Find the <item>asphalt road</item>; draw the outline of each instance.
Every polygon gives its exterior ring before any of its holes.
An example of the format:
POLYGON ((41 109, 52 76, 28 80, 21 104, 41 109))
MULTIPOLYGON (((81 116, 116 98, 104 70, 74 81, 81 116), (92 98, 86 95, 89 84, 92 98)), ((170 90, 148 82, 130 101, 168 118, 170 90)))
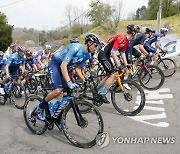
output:
POLYGON ((112 104, 108 104, 104 105, 99 108, 104 120, 105 132, 109 133, 109 139, 110 143, 106 147, 102 148, 96 145, 92 148, 88 149, 83 149, 75 147, 67 140, 62 132, 60 132, 55 128, 54 130, 45 132, 46 133, 40 136, 32 134, 27 127, 25 123, 23 118, 23 114, 22 110, 16 109, 13 105, 8 103, 4 106, 0 106, 0 154, 43 154, 76 153, 80 154, 99 153, 127 153, 129 154, 134 153, 139 154, 143 153, 154 154, 158 154, 167 153, 176 154, 180 153, 180 133, 179 129, 180 125, 180 94, 179 96, 180 88, 180 70, 178 67, 178 72, 172 77, 166 79, 164 84, 162 88, 157 91, 151 92, 146 91, 146 96, 147 100, 145 108, 138 116, 132 117, 125 117, 121 115, 113 108, 112 104))

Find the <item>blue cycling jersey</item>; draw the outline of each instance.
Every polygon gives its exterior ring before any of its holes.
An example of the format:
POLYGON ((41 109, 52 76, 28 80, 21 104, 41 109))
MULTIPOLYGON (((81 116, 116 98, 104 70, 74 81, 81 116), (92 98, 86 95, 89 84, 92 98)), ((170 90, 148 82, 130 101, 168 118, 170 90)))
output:
POLYGON ((40 50, 40 52, 39 50, 37 54, 33 59, 34 63, 37 63, 38 61, 38 57, 41 56, 41 63, 44 59, 49 58, 50 54, 50 51, 47 55, 44 50, 40 50))
POLYGON ((154 34, 153 37, 145 41, 147 42, 144 42, 151 45, 152 43, 160 41, 160 38, 164 36, 161 34, 154 34))
POLYGON ((53 55, 52 60, 54 60, 58 63, 60 64, 64 61, 68 63, 68 66, 72 66, 76 64, 77 65, 80 67, 81 67, 85 64, 86 60, 87 60, 91 58, 91 54, 87 52, 85 52, 84 47, 82 44, 76 43, 72 43, 68 45, 64 48, 60 50, 57 50, 53 55))
POLYGON ((19 58, 18 53, 14 53, 13 55, 12 53, 6 63, 7 64, 9 64, 11 68, 12 67, 17 67, 21 64, 25 64, 26 60, 25 55, 24 57, 20 57, 19 58))

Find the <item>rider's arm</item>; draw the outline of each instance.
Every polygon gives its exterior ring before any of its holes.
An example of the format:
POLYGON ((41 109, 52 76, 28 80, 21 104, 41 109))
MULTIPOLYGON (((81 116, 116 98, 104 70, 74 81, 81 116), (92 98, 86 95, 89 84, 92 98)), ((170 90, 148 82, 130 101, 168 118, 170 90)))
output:
POLYGON ((9 74, 9 68, 10 64, 6 64, 5 69, 5 71, 6 75, 9 74))
POLYGON ((125 53, 124 52, 120 52, 122 60, 123 60, 125 66, 127 66, 128 65, 125 53))
POLYGON ((41 65, 42 64, 41 59, 41 55, 39 55, 37 59, 38 63, 41 65))
POLYGON ((141 43, 139 46, 139 50, 145 55, 147 56, 148 54, 149 53, 145 50, 143 45, 141 43))
POLYGON ((118 68, 120 65, 121 65, 119 60, 118 57, 114 51, 111 52, 111 56, 112 56, 115 63, 118 68))
POLYGON ((155 45, 159 50, 163 51, 163 47, 162 49, 160 42, 158 40, 156 43, 155 41, 155 45))
POLYGON ((67 68, 68 64, 66 61, 63 61, 60 66, 61 70, 63 76, 67 83, 68 81, 69 83, 70 79, 67 68))
POLYGON ((21 67, 22 73, 26 72, 25 71, 25 64, 22 64, 21 67))
POLYGON ((77 66, 76 65, 75 70, 77 74, 81 79, 85 80, 85 78, 82 73, 81 68, 82 67, 77 66))

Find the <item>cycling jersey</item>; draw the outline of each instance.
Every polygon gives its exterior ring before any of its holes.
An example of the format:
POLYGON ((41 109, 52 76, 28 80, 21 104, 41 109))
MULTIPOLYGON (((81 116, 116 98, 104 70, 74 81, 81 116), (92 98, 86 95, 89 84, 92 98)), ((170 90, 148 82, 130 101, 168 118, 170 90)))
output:
POLYGON ((139 58, 141 55, 141 53, 133 47, 140 44, 141 45, 143 45, 145 40, 146 40, 146 34, 144 33, 139 33, 135 38, 131 40, 129 44, 125 53, 126 53, 126 57, 128 64, 132 64, 132 55, 133 55, 137 58, 139 58))
POLYGON ((104 48, 104 51, 100 51, 98 55, 98 59, 100 63, 101 63, 103 67, 106 72, 107 73, 111 73, 109 74, 113 73, 114 69, 112 68, 114 68, 113 63, 110 58, 111 52, 111 51, 113 52, 117 50, 120 52, 125 52, 127 47, 129 43, 129 40, 127 38, 127 34, 119 34, 117 35, 112 37, 108 40, 107 44, 104 48))
POLYGON ((91 58, 91 54, 87 52, 85 52, 84 47, 84 46, 78 43, 71 43, 64 48, 60 50, 57 50, 53 55, 51 60, 48 65, 48 69, 52 83, 53 83, 53 88, 55 89, 59 88, 68 89, 67 84, 62 74, 60 67, 61 63, 64 61, 68 63, 68 67, 75 65, 77 65, 80 67, 81 67, 85 64, 86 60, 90 59, 91 58))
POLYGON ((154 34, 153 37, 145 41, 145 43, 147 43, 151 45, 151 44, 155 42, 159 42, 161 37, 163 37, 163 35, 161 34, 154 34))
POLYGON ((45 52, 45 50, 40 50, 40 52, 39 50, 37 54, 33 59, 34 63, 38 63, 38 57, 41 56, 41 63, 44 59, 48 58, 49 60, 51 58, 51 54, 50 51, 47 55, 45 52))
POLYGON ((29 58, 31 59, 26 59, 26 65, 25 63, 26 69, 27 70, 32 71, 34 68, 33 63, 34 65, 33 58, 29 58))
POLYGON ((7 59, 3 57, 4 58, 0 58, 0 70, 4 70, 4 67, 6 63, 7 59))
POLYGON ((17 67, 21 64, 25 64, 26 60, 25 55, 24 57, 20 57, 19 58, 18 53, 14 53, 13 55, 12 53, 6 63, 7 64, 9 64, 11 68, 12 67, 17 67))
POLYGON ((163 35, 161 34, 154 34, 153 37, 145 41, 144 46, 145 49, 149 54, 150 52, 155 53, 157 50, 158 49, 152 46, 150 45, 155 42, 159 42, 161 37, 163 37, 163 35))
MULTIPOLYGON (((110 42, 113 42, 112 47, 112 51, 118 50, 118 51, 125 52, 127 47, 129 43, 129 40, 127 38, 127 34, 119 34, 117 35, 112 37, 108 40, 107 45, 110 44, 112 43, 110 42)), ((111 51, 107 51, 110 52, 111 52, 111 51)))
POLYGON ((73 66, 75 64, 81 67, 83 66, 86 61, 87 60, 91 58, 91 57, 90 53, 86 52, 85 53, 84 46, 78 43, 72 43, 70 44, 63 49, 59 50, 58 50, 53 54, 52 59, 56 61, 56 62, 60 64, 64 61, 66 61, 68 64, 68 66, 73 66))

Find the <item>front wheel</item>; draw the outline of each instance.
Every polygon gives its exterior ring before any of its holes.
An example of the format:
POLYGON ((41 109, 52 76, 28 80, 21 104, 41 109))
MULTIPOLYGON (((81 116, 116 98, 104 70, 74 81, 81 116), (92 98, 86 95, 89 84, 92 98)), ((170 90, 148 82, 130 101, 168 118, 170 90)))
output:
POLYGON ((20 85, 21 84, 15 83, 12 88, 11 94, 11 98, 10 99, 13 103, 18 109, 23 109, 24 107, 25 101, 27 98, 27 96, 25 88, 20 85))
POLYGON ((168 58, 164 58, 160 60, 159 60, 157 64, 158 67, 161 68, 161 69, 163 72, 165 76, 165 77, 169 77, 173 75, 176 71, 177 69, 177 65, 176 64, 172 59, 168 58))
POLYGON ((64 110, 62 118, 63 127, 63 131, 67 139, 74 145, 78 147, 85 148, 89 148, 95 145, 96 143, 96 138, 99 134, 103 132, 104 126, 103 120, 101 115, 97 108, 90 103, 86 101, 82 100, 77 100, 79 101, 74 102, 74 106, 73 103, 69 103, 64 110), (88 112, 83 112, 78 109, 83 107, 82 106, 89 109, 88 112), (74 116, 76 115, 79 117, 78 118, 74 116))
POLYGON ((111 92, 111 97, 112 103, 116 110, 121 114, 125 116, 134 116, 141 112, 143 109, 145 105, 145 95, 144 91, 141 86, 134 81, 132 80, 122 80, 122 84, 124 91, 123 93, 122 89, 119 86, 117 82, 116 82, 114 87, 112 91, 111 92))

